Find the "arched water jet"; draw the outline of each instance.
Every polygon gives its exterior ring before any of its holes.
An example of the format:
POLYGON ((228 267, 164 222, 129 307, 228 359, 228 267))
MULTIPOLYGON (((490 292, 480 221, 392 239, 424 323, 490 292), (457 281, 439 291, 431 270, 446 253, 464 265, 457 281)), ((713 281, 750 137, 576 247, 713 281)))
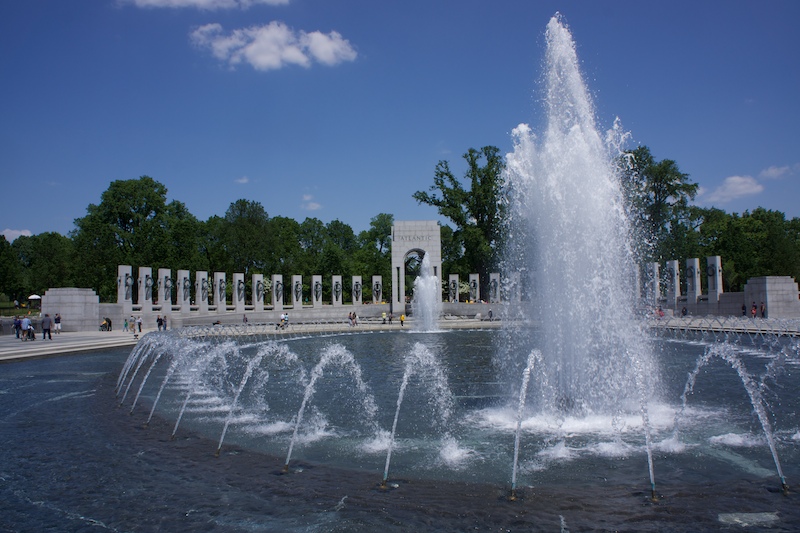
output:
POLYGON ((222 445, 230 423, 238 403, 239 397, 248 381, 253 374, 253 370, 259 366, 265 354, 259 352, 256 356, 248 361, 246 369, 237 388, 230 407, 220 438, 216 452, 216 456, 219 456, 221 451, 222 445))
MULTIPOLYGON (((381 487, 385 488, 387 484, 392 453, 395 445, 396 433, 400 410, 410 378, 417 372, 424 373, 431 380, 430 393, 435 404, 440 424, 444 427, 451 415, 453 404, 452 394, 447 384, 447 378, 437 358, 431 350, 421 343, 415 343, 410 353, 406 353, 404 371, 398 396, 387 452, 381 487)), ((450 438, 446 434, 445 439, 450 438)))
POLYGON ((362 405, 375 433, 377 433, 377 425, 374 421, 377 410, 374 400, 361 376, 361 371, 352 354, 340 345, 333 345, 326 348, 323 352, 319 362, 313 369, 308 383, 305 388, 302 401, 297 413, 292 436, 284 465, 283 471, 288 472, 294 446, 297 440, 299 428, 302 422, 306 407, 314 392, 317 381, 322 377, 327 366, 331 364, 350 369, 351 374, 362 397, 362 405))
MULTIPOLYGON (((687 395, 693 391, 699 371, 714 358, 718 358, 726 362, 732 369, 736 371, 749 398, 753 409, 762 428, 780 480, 782 490, 787 494, 789 487, 785 478, 778 454, 773 432, 766 410, 766 406, 763 400, 761 388, 745 367, 740 357, 735 352, 735 347, 730 344, 720 344, 709 347, 704 355, 699 358, 694 370, 689 376, 684 391, 682 399, 682 407, 678 416, 683 414, 687 401, 687 395)), ((676 415, 675 430, 673 434, 677 435, 678 419, 676 415)))

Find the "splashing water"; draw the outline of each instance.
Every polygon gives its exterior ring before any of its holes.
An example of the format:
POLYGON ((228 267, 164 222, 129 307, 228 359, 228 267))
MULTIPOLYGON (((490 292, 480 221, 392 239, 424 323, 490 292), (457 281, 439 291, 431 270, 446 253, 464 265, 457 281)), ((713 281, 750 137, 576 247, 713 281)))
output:
POLYGON ((415 281, 413 293, 413 307, 415 318, 414 329, 417 331, 430 332, 438 330, 438 319, 441 313, 442 303, 440 282, 438 277, 434 275, 429 257, 427 253, 423 258, 421 265, 421 272, 415 281))
MULTIPOLYGON (((539 409, 546 412, 579 415, 605 414, 617 418, 620 412, 640 412, 644 423, 652 483, 648 406, 648 395, 653 394, 657 380, 652 351, 642 320, 636 316, 637 294, 636 256, 617 163, 625 136, 618 123, 605 137, 596 127, 593 104, 581 76, 574 41, 558 15, 550 20, 546 33, 546 127, 540 140, 525 123, 513 130, 515 150, 507 156, 507 191, 509 198, 509 242, 506 270, 519 278, 510 279, 510 292, 518 302, 512 309, 521 318, 534 319, 544 333, 539 348, 543 357, 534 386, 539 409)), ((527 342, 526 332, 513 331, 519 342, 527 342)))

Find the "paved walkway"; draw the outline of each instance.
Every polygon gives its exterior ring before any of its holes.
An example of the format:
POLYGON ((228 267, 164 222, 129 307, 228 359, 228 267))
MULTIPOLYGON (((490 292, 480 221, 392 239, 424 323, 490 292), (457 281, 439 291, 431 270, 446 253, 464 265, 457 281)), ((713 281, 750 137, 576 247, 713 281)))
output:
POLYGON ((133 346, 139 341, 132 334, 120 331, 103 332, 98 331, 94 332, 64 332, 52 335, 52 340, 42 338, 42 333, 37 333, 36 340, 30 341, 24 341, 17 339, 13 333, 0 335, 0 363, 29 358, 40 357, 128 346, 133 346))

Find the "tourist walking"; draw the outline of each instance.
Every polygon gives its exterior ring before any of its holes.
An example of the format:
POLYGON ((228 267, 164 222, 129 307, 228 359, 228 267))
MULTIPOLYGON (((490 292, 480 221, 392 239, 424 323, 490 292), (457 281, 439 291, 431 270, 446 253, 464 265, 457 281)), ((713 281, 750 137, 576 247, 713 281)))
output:
POLYGON ((129 325, 128 320, 127 318, 124 319, 123 328, 123 332, 128 332, 129 325))
POLYGON ((142 329, 142 323, 143 321, 141 316, 138 316, 136 323, 137 321, 138 332, 141 333, 142 329))
POLYGON ((21 323, 22 339, 24 341, 30 340, 34 340, 32 333, 32 328, 30 319, 26 316, 21 319, 21 323))
POLYGON ((43 334, 42 339, 43 340, 47 339, 52 340, 51 330, 53 321, 49 314, 45 314, 42 320, 41 325, 43 334))
POLYGON ((757 314, 757 307, 755 302, 753 300, 751 310, 751 315, 753 319, 755 319, 757 314))
POLYGON ((13 324, 13 328, 17 339, 21 338, 20 337, 21 324, 21 320, 19 316, 15 316, 14 319, 13 324))
POLYGON ((158 331, 161 331, 163 327, 163 321, 160 315, 158 315, 157 318, 157 325, 158 331))
POLYGON ((401 326, 402 328, 404 326, 404 322, 406 318, 405 314, 401 314, 400 316, 400 320, 401 326))

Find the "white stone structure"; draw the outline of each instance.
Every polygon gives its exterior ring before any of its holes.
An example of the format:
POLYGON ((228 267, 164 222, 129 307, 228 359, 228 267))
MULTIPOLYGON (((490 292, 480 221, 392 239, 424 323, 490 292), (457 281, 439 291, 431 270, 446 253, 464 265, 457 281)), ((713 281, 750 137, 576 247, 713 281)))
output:
POLYGON ((257 313, 263 312, 264 308, 264 300, 266 289, 264 282, 264 274, 253 274, 251 283, 253 311, 257 313))
POLYGON ((501 284, 501 278, 499 273, 490 273, 489 280, 489 303, 501 303, 501 290, 500 292, 501 284))
POLYGON ((213 291, 212 290, 208 280, 208 271, 197 271, 195 274, 195 300, 199 313, 204 314, 208 313, 209 301, 209 297, 213 291))
POLYGON ((274 311, 283 311, 284 295, 285 288, 283 282, 283 276, 279 274, 272 274, 272 280, 271 303, 274 311))
POLYGON ((152 276, 152 267, 139 267, 138 270, 138 303, 142 308, 142 312, 149 312, 152 305, 152 291, 154 284, 154 280, 152 276))
POLYGON ((352 276, 351 294, 352 304, 355 305, 362 305, 362 300, 363 294, 362 277, 360 276, 352 276))
POLYGON ((655 262, 647 263, 648 268, 647 277, 648 286, 646 302, 654 308, 659 305, 660 293, 660 265, 655 262))
POLYGON ((158 302, 161 307, 161 314, 169 315, 172 311, 173 300, 172 291, 174 283, 170 269, 162 268, 158 268, 158 278, 157 282, 159 299, 158 302))
POLYGON ((439 224, 435 221, 397 221, 392 227, 391 245, 392 267, 392 304, 400 310, 404 309, 405 297, 405 260, 409 254, 416 253, 422 256, 428 255, 434 276, 442 280, 441 235, 439 224))
POLYGON ((190 313, 191 305, 191 291, 190 272, 187 270, 177 270, 176 289, 176 297, 177 303, 180 307, 180 311, 181 315, 187 315, 190 313))
POLYGON ((323 306, 322 298, 323 292, 322 279, 322 275, 312 275, 312 284, 311 288, 312 304, 314 308, 319 308, 323 306))
POLYGON ((480 285, 479 274, 475 273, 471 273, 469 276, 469 300, 474 303, 475 302, 479 302, 481 299, 480 285))
POLYGON ((722 262, 720 256, 711 256, 706 258, 707 262, 706 274, 707 276, 708 298, 710 302, 717 302, 723 293, 722 272, 722 262))
POLYGON ((132 266, 128 265, 118 265, 118 282, 117 302, 123 305, 126 314, 130 314, 132 310, 133 298, 133 293, 134 279, 132 275, 132 266))
POLYGON ((331 294, 333 306, 341 306, 343 303, 343 294, 342 275, 332 275, 332 290, 331 294))
POLYGON ((292 305, 294 309, 300 309, 302 306, 303 291, 302 280, 302 275, 292 275, 292 305))
POLYGON ((700 266, 698 258, 691 258, 686 260, 686 279, 687 289, 686 293, 687 299, 687 303, 694 304, 698 302, 702 293, 700 266))
MULTIPOLYGON (((54 288, 47 290, 42 301, 42 314, 49 314, 52 319, 57 313, 61 315, 62 330, 66 332, 75 331, 97 331, 101 323, 99 298, 92 289, 74 288, 54 288)), ((121 324, 115 326, 121 329, 121 324)))
POLYGON ((243 314, 246 310, 246 286, 243 273, 233 273, 233 295, 232 295, 234 311, 238 314, 243 314))
POLYGON ((383 300, 383 287, 382 276, 376 275, 372 275, 372 300, 373 304, 380 304, 383 300))
POLYGON ((214 272, 214 281, 212 289, 213 291, 213 300, 215 307, 217 313, 225 313, 227 310, 227 285, 226 274, 223 272, 214 272))
POLYGON ((681 295, 680 278, 680 272, 679 261, 676 260, 667 261, 667 295, 666 297, 668 306, 675 307, 681 295))
POLYGON ((449 274, 448 280, 447 293, 447 298, 450 303, 459 303, 459 274, 449 274))

